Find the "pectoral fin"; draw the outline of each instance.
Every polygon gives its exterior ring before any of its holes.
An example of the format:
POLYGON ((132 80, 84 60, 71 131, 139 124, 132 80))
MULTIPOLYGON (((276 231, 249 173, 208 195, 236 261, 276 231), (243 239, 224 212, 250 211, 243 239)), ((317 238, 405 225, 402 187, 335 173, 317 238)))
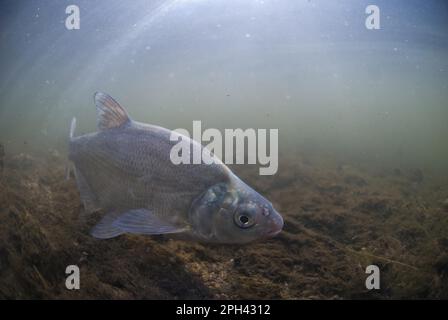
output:
POLYGON ((96 238, 103 239, 107 239, 116 237, 126 232, 117 227, 113 225, 114 222, 116 218, 116 214, 114 213, 110 213, 103 217, 102 219, 91 231, 91 235, 96 238))
POLYGON ((185 231, 187 229, 177 227, 163 221, 152 213, 150 210, 144 209, 134 209, 117 216, 116 212, 105 216, 93 229, 92 234, 94 237, 103 239, 115 237, 124 233, 142 234, 153 235, 160 234, 177 233, 185 231))

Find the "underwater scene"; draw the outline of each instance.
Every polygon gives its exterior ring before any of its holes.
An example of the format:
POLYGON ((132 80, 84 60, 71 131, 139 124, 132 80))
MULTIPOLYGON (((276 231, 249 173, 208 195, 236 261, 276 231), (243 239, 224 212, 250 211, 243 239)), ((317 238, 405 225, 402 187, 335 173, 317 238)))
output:
POLYGON ((440 0, 129 0, 2 0, 0 8, 0 299, 327 299, 448 299, 448 2, 440 0))

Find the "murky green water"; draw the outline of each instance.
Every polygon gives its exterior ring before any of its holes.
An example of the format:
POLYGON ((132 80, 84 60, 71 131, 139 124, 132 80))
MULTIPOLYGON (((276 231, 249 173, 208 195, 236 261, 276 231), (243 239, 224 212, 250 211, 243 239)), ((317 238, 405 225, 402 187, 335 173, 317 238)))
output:
POLYGON ((388 0, 363 1, 347 0, 171 0, 25 1, 3 0, 0 5, 0 142, 4 150, 0 154, 4 174, 0 175, 0 255, 7 257, 4 267, 9 277, 0 276, 0 297, 15 298, 287 298, 447 298, 447 291, 448 131, 448 6, 444 1, 388 0), (201 120, 203 129, 279 129, 279 170, 275 176, 259 176, 254 166, 232 166, 240 177, 272 201, 285 218, 285 229, 277 238, 248 247, 217 247, 163 239, 123 237, 118 241, 96 243, 78 217, 82 208, 74 181, 64 181, 70 120, 77 117, 76 135, 96 131, 96 115, 93 96, 96 91, 108 92, 126 108, 133 119, 173 129, 184 128, 191 132, 193 120, 201 120), (78 297, 60 287, 66 265, 77 261, 87 276, 86 289, 78 297), (378 264, 385 273, 384 290, 373 294, 364 288, 365 265, 378 264), (79 7, 79 29, 68 30, 65 22, 74 12, 65 13, 69 4, 79 7), (379 29, 366 28, 367 5, 377 5, 379 29), (110 274, 110 278, 94 278, 99 274, 110 274), (132 259, 139 255, 146 264, 132 259))
POLYGON ((136 119, 172 128, 191 128, 192 120, 202 120, 205 127, 228 128, 278 128, 283 152, 317 152, 380 164, 406 165, 446 171, 448 159, 447 93, 448 77, 447 5, 440 1, 421 2, 417 1, 376 1, 380 11, 380 30, 368 30, 365 26, 367 1, 258 1, 191 1, 77 1, 80 11, 80 30, 66 30, 65 23, 67 2, 25 1, 4 1, 1 8, 0 138, 7 150, 31 149, 43 151, 53 147, 64 148, 70 119, 76 115, 81 131, 95 131, 95 114, 92 98, 94 91, 105 91, 118 99, 136 119))

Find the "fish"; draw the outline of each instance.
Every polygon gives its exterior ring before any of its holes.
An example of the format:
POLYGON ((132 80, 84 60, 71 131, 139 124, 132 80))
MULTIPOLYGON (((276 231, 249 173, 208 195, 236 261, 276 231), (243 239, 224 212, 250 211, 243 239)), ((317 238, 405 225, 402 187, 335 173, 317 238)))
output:
POLYGON ((69 135, 69 159, 74 168, 74 175, 84 209, 87 213, 102 212, 100 221, 90 231, 92 236, 99 239, 109 239, 125 234, 155 235, 168 234, 182 234, 185 238, 203 242, 236 244, 241 244, 275 236, 282 230, 284 222, 282 217, 268 200, 237 177, 223 162, 216 158, 212 161, 202 161, 196 164, 174 164, 170 159, 171 148, 181 140, 189 143, 192 149, 214 156, 208 149, 192 139, 165 128, 132 120, 125 109, 108 94, 97 92, 94 97, 97 114, 97 132, 75 136, 76 118, 72 119, 69 135), (172 140, 173 135, 178 141, 172 140))

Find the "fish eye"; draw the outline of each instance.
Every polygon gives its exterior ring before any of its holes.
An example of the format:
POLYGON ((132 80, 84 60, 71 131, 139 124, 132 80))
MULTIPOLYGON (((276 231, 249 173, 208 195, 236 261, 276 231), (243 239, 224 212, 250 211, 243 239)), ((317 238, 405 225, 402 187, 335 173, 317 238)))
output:
POLYGON ((249 218, 247 216, 243 215, 242 214, 239 218, 240 222, 244 224, 248 223, 249 222, 249 218))
POLYGON ((237 226, 241 228, 249 228, 253 226, 255 221, 254 220, 252 216, 249 212, 237 212, 234 216, 234 221, 237 226))

